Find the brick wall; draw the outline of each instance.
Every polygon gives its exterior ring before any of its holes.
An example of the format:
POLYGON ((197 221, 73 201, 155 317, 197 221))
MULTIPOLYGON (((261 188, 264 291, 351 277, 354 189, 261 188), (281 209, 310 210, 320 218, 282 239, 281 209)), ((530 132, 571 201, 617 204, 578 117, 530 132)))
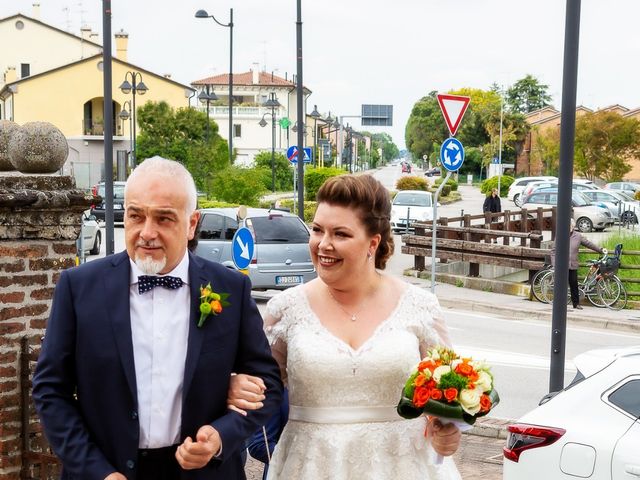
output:
MULTIPOLYGON (((34 438, 22 439, 21 374, 21 340, 27 338, 30 351, 38 352, 41 338, 44 334, 54 288, 61 270, 74 266, 76 253, 76 239, 80 231, 81 213, 93 202, 93 197, 75 189, 73 181, 70 177, 13 175, 0 177, 0 479, 5 480, 18 480, 23 463, 23 444, 35 444, 34 438)), ((29 436, 40 437, 39 430, 32 412, 27 411, 31 414, 29 436)), ((29 371, 23 382, 30 386, 29 371)))

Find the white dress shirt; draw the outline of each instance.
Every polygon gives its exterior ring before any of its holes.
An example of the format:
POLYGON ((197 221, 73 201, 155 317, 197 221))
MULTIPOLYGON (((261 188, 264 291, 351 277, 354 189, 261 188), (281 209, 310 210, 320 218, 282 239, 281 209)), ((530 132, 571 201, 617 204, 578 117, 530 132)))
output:
POLYGON ((138 276, 145 274, 131 261, 130 293, 129 291, 131 327, 138 401, 138 416, 140 428, 139 448, 157 448, 170 446, 179 442, 182 410, 182 393, 188 338, 191 303, 188 271, 189 257, 185 250, 184 258, 168 275, 181 278, 184 283, 183 287, 173 290, 159 286, 142 294, 138 294, 138 276))

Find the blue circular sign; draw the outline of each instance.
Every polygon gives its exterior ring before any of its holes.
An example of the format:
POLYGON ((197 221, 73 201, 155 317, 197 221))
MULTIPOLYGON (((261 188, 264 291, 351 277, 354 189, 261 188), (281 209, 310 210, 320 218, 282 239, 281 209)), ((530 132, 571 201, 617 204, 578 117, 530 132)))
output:
POLYGON ((452 136, 443 142, 440 152, 440 160, 443 167, 447 170, 453 172, 457 171, 463 164, 465 155, 462 143, 452 136))
POLYGON ((254 255, 254 240, 250 230, 245 227, 237 229, 232 241, 232 259, 236 267, 241 270, 248 267, 254 255))

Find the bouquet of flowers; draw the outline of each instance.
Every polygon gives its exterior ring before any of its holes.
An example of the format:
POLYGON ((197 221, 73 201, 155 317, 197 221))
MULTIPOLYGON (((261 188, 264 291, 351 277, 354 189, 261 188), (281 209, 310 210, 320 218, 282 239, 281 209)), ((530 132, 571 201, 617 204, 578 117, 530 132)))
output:
POLYGON ((499 401, 499 396, 493 385, 493 378, 488 364, 468 358, 461 358, 452 350, 441 346, 437 346, 428 351, 426 356, 418 365, 405 384, 397 410, 401 417, 411 419, 424 414, 438 417, 445 423, 453 422, 462 430, 470 428, 478 418, 487 414, 499 401))

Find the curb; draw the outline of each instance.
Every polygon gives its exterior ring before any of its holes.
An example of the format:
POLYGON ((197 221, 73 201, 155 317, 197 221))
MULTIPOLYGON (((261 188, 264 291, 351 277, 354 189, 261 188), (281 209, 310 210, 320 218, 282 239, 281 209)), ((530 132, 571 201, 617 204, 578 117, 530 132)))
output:
POLYGON ((472 429, 463 433, 467 434, 491 438, 506 440, 508 434, 507 427, 510 424, 515 423, 515 421, 507 419, 488 417, 482 417, 477 420, 472 429))

